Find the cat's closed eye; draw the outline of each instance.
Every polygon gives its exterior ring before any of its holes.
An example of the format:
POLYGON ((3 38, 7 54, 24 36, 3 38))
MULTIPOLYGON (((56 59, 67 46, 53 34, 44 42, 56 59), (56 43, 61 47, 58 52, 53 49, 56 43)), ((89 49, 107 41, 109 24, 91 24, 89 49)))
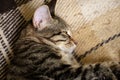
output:
POLYGON ((63 36, 61 37, 68 38, 69 38, 69 36, 67 32, 68 31, 63 31, 61 35, 63 36))

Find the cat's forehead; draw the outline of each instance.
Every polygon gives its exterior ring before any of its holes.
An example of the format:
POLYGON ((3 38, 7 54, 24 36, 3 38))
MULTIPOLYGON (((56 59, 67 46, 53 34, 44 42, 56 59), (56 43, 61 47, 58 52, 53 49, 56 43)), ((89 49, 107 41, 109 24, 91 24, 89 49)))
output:
POLYGON ((41 31, 54 31, 52 32, 61 31, 67 31, 68 27, 65 22, 64 22, 58 18, 56 18, 52 20, 49 25, 45 25, 47 26, 41 31))

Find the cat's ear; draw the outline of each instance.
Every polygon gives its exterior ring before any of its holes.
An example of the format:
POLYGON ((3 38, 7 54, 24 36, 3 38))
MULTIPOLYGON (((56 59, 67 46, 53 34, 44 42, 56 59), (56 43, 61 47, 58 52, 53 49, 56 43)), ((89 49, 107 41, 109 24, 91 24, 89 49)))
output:
POLYGON ((44 5, 40 7, 35 11, 33 18, 33 23, 34 27, 38 29, 38 30, 42 30, 43 29, 48 25, 49 25, 52 20, 53 20, 48 7, 47 5, 44 5))

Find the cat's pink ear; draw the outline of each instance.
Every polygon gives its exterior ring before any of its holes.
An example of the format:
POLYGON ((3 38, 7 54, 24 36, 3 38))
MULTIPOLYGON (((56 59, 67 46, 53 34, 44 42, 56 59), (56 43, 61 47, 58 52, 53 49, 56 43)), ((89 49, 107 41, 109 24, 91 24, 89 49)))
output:
POLYGON ((49 9, 47 5, 44 5, 40 7, 35 11, 33 18, 33 23, 34 27, 38 29, 38 30, 42 30, 43 29, 48 25, 50 24, 51 20, 53 20, 50 13, 49 9))

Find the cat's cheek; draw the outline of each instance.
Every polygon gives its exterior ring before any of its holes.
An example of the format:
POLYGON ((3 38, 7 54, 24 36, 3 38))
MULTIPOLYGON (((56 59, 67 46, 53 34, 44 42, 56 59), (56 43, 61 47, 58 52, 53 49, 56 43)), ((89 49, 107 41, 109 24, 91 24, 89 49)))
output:
POLYGON ((76 46, 74 43, 74 46, 70 47, 69 52, 70 53, 71 53, 75 50, 76 46))

